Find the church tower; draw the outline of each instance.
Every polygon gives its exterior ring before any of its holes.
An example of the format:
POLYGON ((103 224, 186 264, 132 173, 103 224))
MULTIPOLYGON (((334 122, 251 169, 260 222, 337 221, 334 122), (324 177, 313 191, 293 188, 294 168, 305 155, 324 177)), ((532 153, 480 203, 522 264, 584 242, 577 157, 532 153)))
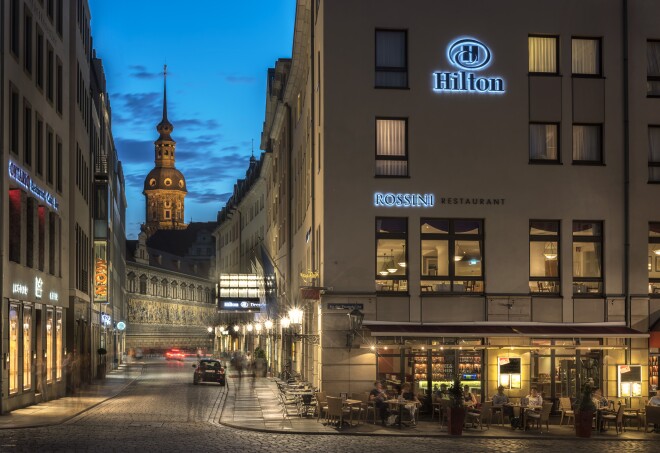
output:
POLYGON ((142 226, 142 230, 150 237, 156 230, 169 229, 184 229, 188 226, 184 223, 184 199, 187 193, 185 179, 182 173, 175 168, 175 154, 176 142, 170 137, 174 127, 167 119, 167 105, 166 84, 167 66, 164 65, 164 85, 163 116, 161 121, 156 127, 160 137, 154 142, 155 148, 155 167, 150 171, 145 180, 143 193, 146 199, 146 221, 142 226))

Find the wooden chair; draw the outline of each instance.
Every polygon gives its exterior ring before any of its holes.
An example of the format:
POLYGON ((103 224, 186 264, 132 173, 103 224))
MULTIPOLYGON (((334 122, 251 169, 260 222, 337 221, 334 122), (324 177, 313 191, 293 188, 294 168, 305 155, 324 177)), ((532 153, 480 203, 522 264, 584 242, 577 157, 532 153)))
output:
MULTIPOLYGON (((501 418, 500 419, 500 425, 503 426, 504 424, 504 408, 501 404, 500 406, 492 406, 491 410, 491 422, 493 422, 492 418, 497 417, 501 418)), ((491 405, 492 405, 492 401, 490 401, 491 405)))
POLYGON ((483 429, 483 422, 486 421, 489 430, 492 416, 492 402, 488 402, 484 402, 481 407, 480 412, 472 409, 466 413, 466 422, 478 423, 481 430, 483 429))
POLYGON ((323 413, 326 413, 327 417, 327 410, 328 410, 326 393, 324 391, 320 391, 315 393, 315 397, 317 402, 316 406, 317 422, 319 421, 323 413))
POLYGON ((341 429, 343 424, 345 415, 350 415, 350 409, 343 407, 343 403, 341 398, 335 397, 327 397, 327 401, 328 407, 327 415, 328 423, 333 423, 331 422, 336 421, 338 429, 341 429))
POLYGON ((528 411, 525 415, 527 425, 529 423, 535 424, 539 429, 542 433, 542 426, 545 422, 547 431, 549 432, 549 418, 553 403, 545 402, 544 401, 541 411, 539 412, 528 411))
POLYGON ((451 400, 447 399, 441 399, 440 402, 440 410, 439 415, 440 427, 444 426, 444 422, 446 421, 448 422, 449 413, 451 405, 451 400))
POLYGON ((562 397, 560 400, 560 409, 561 413, 560 424, 562 426, 564 417, 568 418, 567 419, 567 425, 569 422, 572 418, 575 423, 575 413, 571 405, 570 398, 566 397, 562 397))
POLYGON ((625 405, 620 404, 618 409, 615 414, 605 414, 601 416, 602 423, 609 425, 610 423, 615 422, 615 427, 617 435, 618 435, 622 432, 624 428, 623 423, 623 416, 625 405))
POLYGON ((360 406, 352 406, 351 409, 352 413, 357 415, 358 423, 363 416, 364 416, 366 422, 366 417, 368 405, 368 396, 366 400, 364 393, 352 393, 350 398, 356 400, 361 401, 360 406))
POLYGON ((645 433, 648 432, 648 425, 660 425, 660 406, 645 406, 645 419, 644 423, 645 427, 645 433))

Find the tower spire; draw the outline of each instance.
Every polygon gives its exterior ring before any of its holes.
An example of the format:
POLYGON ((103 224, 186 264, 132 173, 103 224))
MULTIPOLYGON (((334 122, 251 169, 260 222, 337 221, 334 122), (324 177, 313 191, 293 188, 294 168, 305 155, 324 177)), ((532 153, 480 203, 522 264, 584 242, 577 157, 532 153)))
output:
POLYGON ((167 117, 167 64, 164 64, 163 74, 164 78, 164 88, 163 107, 163 116, 161 121, 156 128, 160 135, 159 140, 167 140, 172 141, 170 135, 173 129, 173 125, 169 121, 167 117))
POLYGON ((164 90, 163 111, 163 121, 167 121, 167 64, 164 64, 164 90))

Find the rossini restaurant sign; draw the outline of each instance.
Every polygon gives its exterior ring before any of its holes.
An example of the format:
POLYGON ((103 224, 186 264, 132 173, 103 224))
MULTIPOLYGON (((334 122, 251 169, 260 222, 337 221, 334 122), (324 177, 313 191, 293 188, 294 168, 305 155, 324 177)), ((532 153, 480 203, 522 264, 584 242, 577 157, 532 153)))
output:
POLYGON ((437 203, 441 205, 470 205, 493 206, 502 206, 506 203, 504 198, 459 197, 442 197, 438 198, 432 193, 423 194, 411 193, 386 193, 376 192, 374 195, 374 205, 377 207, 397 207, 401 208, 422 207, 432 207, 437 203))
POLYGON ((490 94, 501 94, 505 92, 505 84, 502 78, 476 73, 486 68, 492 63, 492 55, 490 50, 484 43, 472 38, 461 38, 451 42, 447 50, 447 58, 450 64, 456 67, 458 71, 438 71, 433 73, 433 90, 437 92, 490 94))

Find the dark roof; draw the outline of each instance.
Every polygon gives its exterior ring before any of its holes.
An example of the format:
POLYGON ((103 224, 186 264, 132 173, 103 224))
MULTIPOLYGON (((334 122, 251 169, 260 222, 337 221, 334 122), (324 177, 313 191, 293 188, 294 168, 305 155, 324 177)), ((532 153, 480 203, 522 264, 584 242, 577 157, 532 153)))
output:
POLYGON ((371 331, 372 336, 422 336, 427 337, 431 336, 446 337, 487 337, 500 336, 550 338, 586 338, 590 337, 597 338, 606 337, 629 338, 645 338, 649 335, 624 326, 614 325, 530 325, 488 325, 466 324, 445 325, 391 324, 368 324, 366 321, 364 327, 371 331))
POLYGON ((158 230, 151 235, 147 240, 147 244, 148 248, 166 252, 170 254, 182 257, 187 256, 190 248, 197 239, 200 233, 206 231, 210 237, 211 243, 213 247, 213 254, 215 251, 215 239, 212 234, 217 225, 216 222, 190 222, 186 229, 178 230, 158 230))

